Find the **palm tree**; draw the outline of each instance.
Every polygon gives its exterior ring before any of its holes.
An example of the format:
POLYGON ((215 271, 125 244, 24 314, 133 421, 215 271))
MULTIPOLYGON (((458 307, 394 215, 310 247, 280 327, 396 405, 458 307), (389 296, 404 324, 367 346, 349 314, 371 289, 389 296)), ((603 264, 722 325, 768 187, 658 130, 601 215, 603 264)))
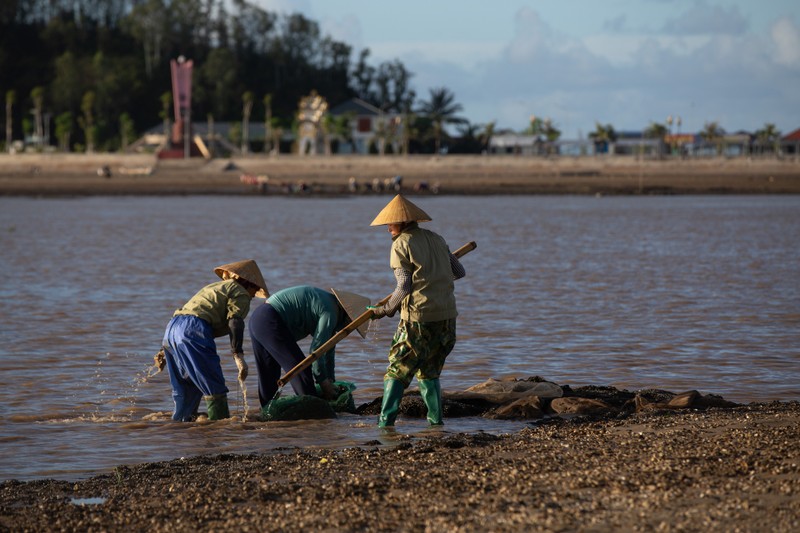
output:
POLYGON ((94 123, 94 117, 95 93, 92 91, 87 91, 82 98, 81 108, 83 115, 78 119, 80 125, 84 131, 86 143, 86 152, 90 154, 94 152, 94 144, 96 133, 96 127, 94 123))
POLYGON ((13 107, 16 101, 16 93, 13 89, 6 92, 6 150, 10 153, 12 150, 13 140, 12 115, 13 107))
POLYGON ((162 108, 159 115, 163 122, 163 129, 165 138, 165 142, 164 146, 169 147, 171 144, 170 119, 170 111, 173 101, 172 93, 168 91, 162 94, 160 98, 162 106, 162 108))
POLYGON ((271 139, 270 130, 272 122, 272 103, 273 95, 269 93, 263 97, 263 102, 265 109, 265 117, 264 121, 265 129, 265 136, 264 153, 269 154, 271 150, 271 139))
POLYGON ((717 155, 722 155, 723 144, 722 142, 725 131, 715 120, 711 122, 706 122, 703 129, 700 133, 700 135, 707 143, 716 144, 717 151, 717 155))
POLYGON ((462 124, 467 120, 455 115, 463 110, 463 106, 455 102, 455 95, 448 89, 444 87, 436 88, 430 89, 430 100, 421 102, 420 107, 420 112, 428 117, 433 124, 435 143, 435 150, 437 154, 441 151, 441 138, 446 124, 462 124))
POLYGON ((242 95, 243 107, 243 115, 242 138, 241 151, 244 155, 249 153, 249 122, 254 100, 254 95, 251 91, 247 91, 242 95))
POLYGON ((596 121, 596 127, 595 131, 588 134, 589 138, 593 139, 596 149, 606 148, 607 152, 612 156, 614 152, 614 144, 617 139, 617 135, 612 125, 610 124, 603 125, 596 121))
POLYGON ((43 115, 44 87, 38 86, 32 89, 31 94, 31 98, 34 104, 34 133, 37 139, 36 143, 41 148, 44 142, 43 119, 43 115))
POLYGON ((657 139, 661 141, 658 152, 659 158, 661 158, 663 154, 663 146, 668 133, 668 128, 664 124, 653 122, 651 122, 649 126, 644 130, 643 135, 645 138, 652 139, 657 139))
POLYGON ((485 125, 483 131, 479 137, 484 151, 489 152, 490 148, 490 144, 491 140, 494 135, 496 126, 496 121, 492 121, 485 125))
MULTIPOLYGON (((345 114, 334 116, 326 113, 324 127, 328 134, 334 138, 339 139, 345 142, 351 143, 353 139, 352 132, 351 122, 354 117, 354 113, 345 113, 345 114)), ((328 149, 329 153, 332 150, 328 149)))
POLYGON ((60 150, 64 152, 69 152, 70 140, 72 132, 72 127, 73 117, 71 112, 67 111, 62 113, 55 118, 55 129, 56 137, 58 140, 60 150))
POLYGON ((127 112, 123 112, 120 117, 119 123, 121 138, 121 151, 124 151, 135 136, 135 128, 134 123, 131 117, 127 112))
POLYGON ((781 133, 777 129, 775 125, 771 123, 766 123, 763 128, 756 131, 755 134, 756 139, 763 153, 765 147, 770 147, 775 152, 777 152, 781 133))

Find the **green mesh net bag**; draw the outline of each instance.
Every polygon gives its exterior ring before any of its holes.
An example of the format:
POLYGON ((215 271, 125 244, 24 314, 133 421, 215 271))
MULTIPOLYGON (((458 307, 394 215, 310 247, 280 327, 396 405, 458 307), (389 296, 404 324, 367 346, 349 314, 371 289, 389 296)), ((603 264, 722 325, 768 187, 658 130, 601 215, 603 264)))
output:
MULTIPOLYGON (((355 405, 352 393, 356 388, 354 383, 342 381, 334 381, 333 384, 338 389, 339 393, 338 397, 328 402, 335 412, 340 412, 355 413, 355 405)), ((316 386, 318 393, 321 394, 321 389, 318 384, 316 386)))
MULTIPOLYGON (((352 383, 335 381, 334 385, 338 387, 340 393, 338 397, 331 401, 327 401, 320 397, 308 395, 279 397, 274 399, 261 409, 261 418, 266 421, 285 421, 315 419, 325 419, 336 418, 336 412, 356 412, 352 392, 357 387, 352 383)), ((321 390, 317 386, 318 393, 321 390)))

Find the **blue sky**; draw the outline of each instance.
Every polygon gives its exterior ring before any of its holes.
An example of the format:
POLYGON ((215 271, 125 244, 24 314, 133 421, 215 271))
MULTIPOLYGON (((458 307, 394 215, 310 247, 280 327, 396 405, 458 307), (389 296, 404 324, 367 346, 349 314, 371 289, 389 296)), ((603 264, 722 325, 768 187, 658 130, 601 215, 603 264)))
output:
POLYGON ((378 0, 250 0, 269 11, 298 12, 318 22, 323 32, 354 46, 354 58, 361 49, 370 48, 372 65, 399 58, 413 75, 412 85, 420 98, 427 99, 431 88, 448 87, 463 107, 462 116, 477 125, 495 121, 498 128, 525 129, 532 115, 551 119, 567 138, 585 137, 599 123, 612 125, 617 131, 640 131, 653 122, 665 123, 668 116, 681 117, 681 132, 699 132, 707 122, 716 121, 727 131, 756 130, 771 122, 785 134, 800 127, 800 0, 554 0, 550 1, 492 0, 406 0, 397 3, 378 0))

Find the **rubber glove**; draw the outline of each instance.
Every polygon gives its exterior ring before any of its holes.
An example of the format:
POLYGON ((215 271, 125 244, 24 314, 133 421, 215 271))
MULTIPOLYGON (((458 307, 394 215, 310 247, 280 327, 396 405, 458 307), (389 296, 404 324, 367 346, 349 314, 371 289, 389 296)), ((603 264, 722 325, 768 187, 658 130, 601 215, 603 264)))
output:
POLYGON ((366 309, 372 311, 372 314, 371 319, 378 319, 383 317, 386 316, 385 312, 384 312, 382 307, 374 306, 366 306, 366 309))
POLYGON ((159 351, 154 357, 154 365, 158 368, 158 372, 162 372, 166 365, 165 353, 163 347, 159 351))
POLYGON ((234 360, 237 366, 238 370, 238 377, 239 381, 243 381, 247 378, 249 370, 247 365, 243 357, 244 353, 234 353, 234 360))
POLYGON ((335 399, 339 396, 339 392, 337 388, 330 379, 326 379, 320 383, 320 386, 323 398, 330 401, 335 399))

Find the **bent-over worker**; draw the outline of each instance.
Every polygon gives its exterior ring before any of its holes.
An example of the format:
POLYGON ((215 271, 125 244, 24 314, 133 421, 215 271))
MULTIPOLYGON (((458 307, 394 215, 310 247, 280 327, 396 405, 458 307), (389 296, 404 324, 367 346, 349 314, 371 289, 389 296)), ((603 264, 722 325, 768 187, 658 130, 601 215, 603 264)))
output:
POLYGON ((177 421, 191 421, 196 418, 200 400, 205 399, 210 421, 230 417, 225 382, 214 338, 226 335, 230 336, 231 351, 239 371, 238 378, 243 381, 249 372, 243 357, 244 320, 249 311, 252 297, 268 298, 269 294, 265 281, 255 261, 245 260, 216 267, 214 271, 222 280, 203 287, 181 308, 175 312, 166 329, 162 344, 172 387, 175 409, 172 418, 177 421))
MULTIPOLYGON (((255 309, 249 321, 249 328, 258 374, 259 399, 262 407, 266 406, 276 394, 282 369, 287 372, 306 358, 297 342, 311 335, 310 354, 356 318, 369 302, 367 298, 349 292, 333 289, 329 292, 319 288, 305 285, 282 289, 268 298, 266 304, 255 309)), ((338 392, 335 386, 335 345, 289 382, 297 395, 318 395, 314 383, 319 384, 324 398, 330 400, 337 396, 338 392)), ((363 338, 366 334, 367 322, 357 329, 363 338)))

